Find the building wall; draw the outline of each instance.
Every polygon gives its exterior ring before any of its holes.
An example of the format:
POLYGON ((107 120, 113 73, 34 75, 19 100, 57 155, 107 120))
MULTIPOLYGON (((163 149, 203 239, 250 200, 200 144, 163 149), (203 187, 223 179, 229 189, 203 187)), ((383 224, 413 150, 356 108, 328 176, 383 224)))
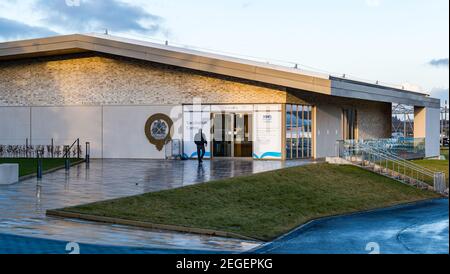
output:
POLYGON ((181 128, 182 124, 181 113, 181 106, 147 106, 76 106, 54 107, 0 107, 0 144, 25 145, 27 138, 30 145, 50 145, 52 138, 56 146, 70 145, 79 137, 83 151, 85 142, 90 142, 91 157, 96 158, 148 158, 161 159, 165 157, 165 150, 158 151, 154 145, 149 143, 144 131, 145 122, 152 114, 163 113, 171 117, 174 122, 174 129, 173 139, 182 139, 181 128))
POLYGON ((0 144, 9 144, 14 145, 25 144, 27 138, 30 138, 30 113, 31 109, 28 107, 0 107, 0 144))
POLYGON ((316 125, 313 134, 315 149, 315 157, 320 158, 335 155, 336 147, 336 141, 342 139, 341 120, 341 115, 342 109, 338 106, 327 104, 316 107, 315 116, 316 114, 315 121, 316 125))
POLYGON ((440 108, 416 107, 414 109, 414 138, 425 138, 425 157, 438 157, 440 154, 440 108))
MULTIPOLYGON (((341 109, 354 106, 358 111, 359 137, 364 139, 389 137, 391 129, 391 104, 322 95, 270 85, 165 65, 108 55, 88 53, 65 56, 40 58, 5 62, 0 63, 0 124, 9 130, 0 132, 0 139, 15 138, 30 138, 34 144, 47 144, 52 137, 57 143, 68 144, 73 139, 80 137, 82 142, 91 141, 92 157, 164 158, 164 151, 158 151, 145 139, 144 128, 145 120, 152 114, 159 112, 165 113, 174 118, 182 115, 181 104, 192 104, 194 98, 200 98, 203 104, 308 104, 316 106, 315 145, 316 157, 320 158, 335 154, 335 141, 341 139, 341 109), (179 105, 180 110, 173 112, 174 105, 179 105)), ((181 137, 181 132, 173 138, 181 137)))
POLYGON ((91 155, 94 157, 101 157, 102 149, 102 108, 91 106, 72 106, 70 107, 31 107, 31 135, 30 139, 32 144, 37 145, 45 145, 50 144, 50 141, 53 137, 55 145, 71 145, 79 137, 81 143, 90 142, 91 155))
POLYGON ((86 53, 59 57, 53 57, 1 62, 0 67, 0 106, 52 106, 75 105, 172 105, 192 103, 193 97, 201 97, 204 103, 285 103, 287 99, 285 88, 211 74, 154 63, 107 55, 95 55, 86 53))
POLYGON ((311 105, 315 106, 315 131, 313 133, 315 140, 315 158, 322 158, 328 156, 332 156, 336 154, 336 141, 342 139, 342 128, 341 121, 342 109, 347 108, 356 108, 358 115, 358 139, 367 139, 390 138, 391 134, 391 126, 392 112, 390 103, 377 102, 316 94, 306 92, 297 90, 289 90, 290 95, 288 97, 290 101, 294 101, 298 103, 311 105))
POLYGON ((145 135, 144 126, 148 118, 152 115, 158 113, 163 113, 170 117, 174 123, 173 139, 182 139, 182 134, 181 130, 182 126, 182 106, 103 106, 103 158, 136 158, 165 159, 165 149, 159 150, 152 144, 148 140, 145 135))

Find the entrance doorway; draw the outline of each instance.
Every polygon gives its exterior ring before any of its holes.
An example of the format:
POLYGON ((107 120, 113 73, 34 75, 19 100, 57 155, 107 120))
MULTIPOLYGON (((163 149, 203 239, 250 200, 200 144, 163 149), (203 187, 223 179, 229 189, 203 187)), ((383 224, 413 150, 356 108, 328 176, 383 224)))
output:
POLYGON ((212 113, 212 153, 213 157, 252 157, 253 150, 252 133, 252 114, 248 113, 227 113, 224 112, 220 113, 212 113))
POLYGON ((343 109, 342 120, 342 134, 343 140, 354 140, 358 139, 357 132, 358 127, 357 126, 357 111, 354 109, 343 109))

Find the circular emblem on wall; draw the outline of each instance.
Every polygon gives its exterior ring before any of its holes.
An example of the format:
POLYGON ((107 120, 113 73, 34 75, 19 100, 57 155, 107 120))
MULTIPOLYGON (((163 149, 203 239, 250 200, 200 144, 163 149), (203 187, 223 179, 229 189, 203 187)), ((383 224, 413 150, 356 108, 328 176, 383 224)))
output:
POLYGON ((145 128, 145 132, 146 136, 150 143, 155 145, 158 150, 161 151, 164 145, 170 141, 172 136, 173 130, 173 123, 169 116, 159 113, 153 115, 146 121, 145 128))

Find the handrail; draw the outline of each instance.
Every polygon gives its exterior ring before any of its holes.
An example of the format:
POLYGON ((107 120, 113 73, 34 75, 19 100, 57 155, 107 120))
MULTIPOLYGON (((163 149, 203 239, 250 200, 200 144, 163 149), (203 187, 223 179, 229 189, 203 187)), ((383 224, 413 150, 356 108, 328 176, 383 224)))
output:
POLYGON ((445 183, 445 173, 431 170, 407 160, 383 149, 376 148, 365 142, 352 142, 338 141, 338 156, 362 167, 366 167, 373 168, 373 170, 391 178, 395 178, 405 183, 412 184, 416 186, 425 188, 430 187, 430 183, 434 185, 434 190, 440 193, 445 193, 446 184, 445 183))
POLYGON ((406 167, 414 171, 419 172, 423 174, 432 178, 435 176, 433 175, 437 172, 428 171, 427 169, 420 166, 410 164, 408 161, 404 160, 398 160, 394 158, 391 158, 382 153, 377 152, 376 150, 372 150, 377 156, 381 156, 382 157, 386 160, 401 166, 406 167))
POLYGON ((397 160, 403 163, 409 167, 414 168, 420 170, 422 170, 431 174, 434 174, 436 171, 431 170, 424 167, 416 164, 410 161, 404 159, 396 155, 395 154, 385 150, 381 150, 370 145, 366 143, 355 142, 351 144, 350 144, 353 148, 354 149, 371 150, 377 153, 378 154, 382 154, 387 156, 385 157, 389 157, 397 160))
POLYGON ((374 149, 376 151, 382 154, 388 155, 387 156, 398 160, 399 161, 400 161, 406 165, 422 170, 431 174, 434 174, 436 171, 431 170, 427 168, 414 163, 410 161, 404 159, 394 154, 387 152, 385 152, 374 149))
POLYGON ((367 148, 370 149, 378 153, 386 155, 388 157, 395 159, 400 162, 405 163, 403 164, 410 166, 408 167, 413 167, 417 169, 422 170, 431 174, 434 174, 436 171, 431 170, 419 165, 412 162, 404 159, 394 154, 387 151, 383 151, 375 148, 369 148, 371 147, 367 148))
MULTIPOLYGON (((80 147, 79 146, 79 139, 78 137, 66 151, 63 158, 67 158, 67 154, 70 153, 71 150, 76 143, 77 143, 77 149, 78 151, 80 147)), ((79 157, 79 150, 78 152, 78 159, 79 157)))
MULTIPOLYGON (((362 162, 362 166, 364 166, 364 161, 367 161, 376 165, 385 170, 390 170, 397 173, 402 175, 411 179, 419 180, 421 176, 422 182, 424 179, 424 177, 429 177, 430 179, 434 178, 434 173, 430 173, 423 170, 410 165, 404 161, 400 161, 396 159, 387 156, 372 149, 368 148, 360 149, 360 151, 363 152, 360 156, 363 156, 362 162), (369 159, 364 158, 364 153, 365 153, 369 154, 369 159), (416 177, 410 176, 412 173, 416 173, 416 177), (395 164, 400 168, 397 170, 395 170, 395 164), (390 164, 392 164, 392 168, 389 167, 390 164), (375 156, 376 160, 373 160, 375 156)), ((351 161, 352 156, 356 156, 356 154, 352 154, 354 155, 348 155, 351 161)))

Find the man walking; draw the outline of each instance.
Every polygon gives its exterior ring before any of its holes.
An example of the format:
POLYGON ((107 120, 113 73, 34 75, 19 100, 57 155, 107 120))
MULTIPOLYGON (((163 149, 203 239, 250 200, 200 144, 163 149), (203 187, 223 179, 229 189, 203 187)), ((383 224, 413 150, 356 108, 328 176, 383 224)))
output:
POLYGON ((205 154, 205 146, 207 145, 206 136, 202 133, 202 129, 199 129, 198 133, 194 136, 194 141, 197 147, 197 151, 198 159, 199 163, 201 163, 204 161, 202 160, 205 154))

